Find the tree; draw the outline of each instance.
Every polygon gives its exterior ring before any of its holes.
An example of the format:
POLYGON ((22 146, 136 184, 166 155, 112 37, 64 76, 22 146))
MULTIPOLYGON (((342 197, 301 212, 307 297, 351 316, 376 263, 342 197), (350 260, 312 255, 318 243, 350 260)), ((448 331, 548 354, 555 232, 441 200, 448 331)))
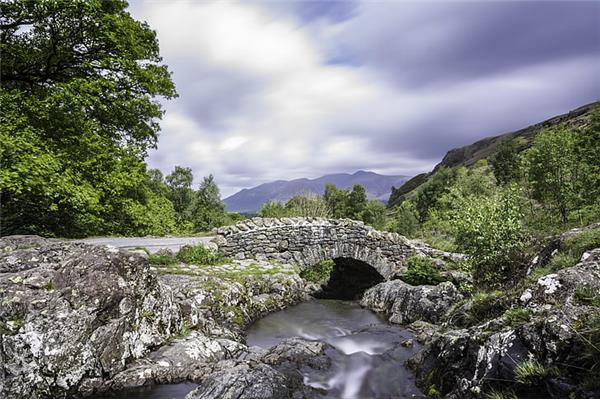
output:
POLYGON ((357 184, 352 187, 352 190, 348 193, 347 213, 346 217, 353 219, 360 219, 361 213, 365 208, 367 204, 367 197, 365 188, 361 185, 357 184))
POLYGON ((558 212, 563 222, 567 222, 569 212, 577 201, 576 183, 582 170, 581 163, 577 154, 577 148, 578 140, 575 134, 562 127, 546 130, 539 133, 536 137, 533 146, 525 152, 527 178, 533 199, 538 200, 550 210, 558 212))
POLYGON ((168 187, 168 196, 171 201, 178 216, 179 221, 182 222, 190 219, 190 208, 194 199, 194 193, 192 188, 193 178, 193 174, 191 168, 175 166, 171 174, 167 175, 166 180, 168 187))
POLYGON ((442 167, 423 184, 416 190, 416 194, 414 199, 416 209, 418 213, 419 222, 423 223, 428 219, 429 210, 435 207, 440 197, 447 192, 452 185, 456 177, 457 170, 452 168, 442 167))
POLYGON ((333 218, 346 218, 348 215, 348 191, 346 190, 337 188, 333 183, 326 183, 325 188, 324 195, 324 199, 330 211, 333 218))
POLYGON ((380 230, 385 228, 386 222, 386 208, 385 204, 378 200, 371 200, 367 201, 363 209, 360 213, 360 220, 373 227, 380 230))
POLYGON ((163 113, 158 97, 172 98, 177 94, 166 66, 162 65, 155 34, 146 24, 134 20, 125 10, 127 3, 123 1, 67 1, 51 0, 42 2, 21 0, 0 3, 0 54, 2 73, 0 84, 0 152, 3 161, 0 171, 0 182, 2 202, 2 234, 35 233, 46 235, 81 236, 92 234, 117 234, 131 231, 131 226, 121 225, 134 221, 140 212, 151 213, 157 211, 149 192, 144 158, 148 149, 155 146, 159 128, 158 122, 163 113))
POLYGON ((197 191, 192 206, 191 213, 191 217, 194 227, 197 232, 210 230, 215 227, 222 226, 226 220, 225 206, 220 197, 220 191, 214 180, 213 174, 204 178, 197 191))
POLYGON ((517 144, 514 138, 506 138, 501 144, 496 154, 489 160, 495 177, 498 183, 503 186, 516 180, 520 174, 520 162, 517 144))
POLYGON ((408 200, 405 200, 397 207, 394 218, 390 225, 389 230, 400 234, 410 238, 413 238, 419 230, 419 224, 417 212, 413 202, 408 200))

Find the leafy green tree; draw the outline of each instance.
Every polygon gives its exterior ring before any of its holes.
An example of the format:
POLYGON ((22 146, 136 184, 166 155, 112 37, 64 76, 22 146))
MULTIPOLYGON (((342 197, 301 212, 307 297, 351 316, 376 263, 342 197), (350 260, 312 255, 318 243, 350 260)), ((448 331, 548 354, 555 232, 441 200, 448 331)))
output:
POLYGON ((581 162, 581 168, 580 179, 576 182, 578 191, 581 195, 581 203, 586 206, 593 205, 600 205, 600 104, 597 104, 592 112, 589 125, 577 135, 577 144, 576 149, 577 157, 581 162))
POLYGON ((393 232, 395 232, 410 238, 415 237, 420 227, 417 212, 413 202, 405 199, 397 208, 393 220, 392 220, 388 229, 393 232))
POLYGON ((150 190, 157 195, 163 197, 168 198, 169 194, 169 187, 166 183, 162 172, 158 169, 149 169, 147 172, 148 178, 147 185, 150 190))
POLYGON ((459 249, 466 254, 474 270, 474 277, 476 283, 491 287, 501 285, 515 276, 515 271, 520 265, 515 262, 518 252, 525 246, 527 235, 523 223, 523 209, 521 193, 518 187, 510 186, 505 189, 498 191, 492 196, 479 198, 475 201, 466 202, 454 213, 453 220, 454 235, 459 249))
POLYGON ((536 136, 533 146, 525 152, 527 178, 533 199, 540 201, 548 210, 558 212, 563 222, 567 222, 569 212, 578 201, 577 182, 583 170, 577 151, 578 139, 576 134, 562 127, 543 131, 536 136))
POLYGON ((414 198, 415 206, 418 213, 419 222, 424 223, 427 219, 429 215, 429 210, 435 207, 440 197, 444 194, 448 192, 453 183, 456 178, 457 171, 456 169, 443 167, 434 174, 423 184, 416 190, 416 194, 414 198))
POLYGON ((190 209, 194 200, 194 192, 192 188, 193 178, 193 174, 191 168, 186 168, 179 166, 175 166, 172 172, 166 177, 166 181, 168 188, 168 197, 171 201, 178 216, 179 223, 190 219, 190 209))
POLYGON ((387 220, 387 210, 385 204, 380 201, 376 200, 368 200, 363 209, 360 213, 360 220, 373 227, 380 230, 385 228, 387 220))
POLYGON ((269 200, 263 204, 259 213, 259 217, 279 218, 289 216, 288 211, 285 206, 285 205, 279 202, 269 200))
POLYGON ((163 207, 157 207, 149 191, 144 158, 148 149, 155 146, 159 128, 158 122, 163 113, 158 97, 172 98, 177 95, 167 67, 162 65, 155 34, 146 24, 134 20, 125 10, 127 3, 123 1, 30 1, 0 2, 0 54, 2 73, 0 84, 0 152, 3 161, 0 170, 0 182, 2 202, 2 234, 35 233, 44 235, 81 236, 92 234, 125 234, 136 228, 122 224, 134 223, 140 214, 160 212, 159 220, 170 213, 163 207))
POLYGON ((367 195, 364 186, 357 184, 352 187, 352 188, 348 195, 347 213, 347 217, 353 219, 360 219, 361 215, 367 204, 367 195))
POLYGON ((496 154, 489 160, 495 177, 497 181, 500 185, 505 185, 518 179, 520 175, 520 160, 517 143, 514 138, 507 138, 500 145, 496 154))
POLYGON ((348 191, 346 190, 337 188, 334 184, 330 183, 325 184, 324 199, 330 211, 333 218, 346 218, 348 215, 348 191))
POLYGON ((194 225, 194 229, 199 232, 209 230, 215 227, 222 226, 226 221, 225 207, 220 197, 220 192, 212 174, 204 178, 195 194, 195 198, 191 208, 191 218, 194 225))

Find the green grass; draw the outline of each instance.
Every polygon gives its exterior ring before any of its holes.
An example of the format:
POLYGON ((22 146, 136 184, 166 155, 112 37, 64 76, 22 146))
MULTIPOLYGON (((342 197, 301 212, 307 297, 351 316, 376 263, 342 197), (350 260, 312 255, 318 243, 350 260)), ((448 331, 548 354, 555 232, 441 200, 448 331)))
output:
POLYGON ((299 274, 302 278, 311 282, 318 283, 322 283, 328 281, 329 279, 335 263, 333 260, 326 260, 307 268, 299 274))
POLYGON ((574 297, 575 302, 581 305, 591 305, 596 307, 600 307, 600 296, 598 292, 589 287, 580 287, 575 290, 574 297))
POLYGON ((150 254, 148 257, 148 261, 151 265, 164 266, 169 266, 178 264, 178 262, 176 258, 167 255, 161 254, 150 254))
POLYGON ((212 250, 207 248, 201 244, 197 245, 187 245, 182 247, 176 255, 176 259, 186 264, 205 265, 217 265, 226 263, 231 261, 212 250))
POLYGON ((536 360, 526 360, 517 365, 514 371, 516 381, 524 385, 531 386, 537 385, 546 378, 556 376, 558 371, 554 368, 549 368, 544 366, 536 360))
POLYGON ((468 319, 470 323, 479 323, 502 315, 505 309, 504 299, 505 293, 497 290, 490 292, 480 292, 473 295, 471 299, 471 307, 468 312, 468 319))
POLYGON ((530 321, 531 317, 531 311, 527 309, 523 308, 515 308, 506 311, 503 316, 504 320, 511 326, 515 327, 523 324, 530 321))

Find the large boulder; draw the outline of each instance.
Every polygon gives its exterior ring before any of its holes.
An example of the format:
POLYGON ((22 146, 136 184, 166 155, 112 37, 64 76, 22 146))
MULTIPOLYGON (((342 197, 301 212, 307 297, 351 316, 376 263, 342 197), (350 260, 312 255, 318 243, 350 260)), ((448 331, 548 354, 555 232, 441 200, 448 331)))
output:
POLYGON ((436 286, 423 285, 419 286, 413 286, 400 280, 394 280, 381 283, 367 290, 361 299, 361 305, 374 311, 383 313, 388 317, 390 322, 398 324, 407 324, 419 320, 435 323, 439 322, 454 303, 462 299, 461 295, 453 284, 449 282, 443 282, 436 286))
POLYGON ((0 397, 58 397, 78 395, 80 383, 85 379, 104 379, 121 371, 129 361, 142 357, 151 349, 164 343, 166 339, 181 328, 181 316, 170 290, 158 281, 144 257, 113 248, 48 240, 32 236, 0 238, 0 335, 2 347, 0 369, 0 397))

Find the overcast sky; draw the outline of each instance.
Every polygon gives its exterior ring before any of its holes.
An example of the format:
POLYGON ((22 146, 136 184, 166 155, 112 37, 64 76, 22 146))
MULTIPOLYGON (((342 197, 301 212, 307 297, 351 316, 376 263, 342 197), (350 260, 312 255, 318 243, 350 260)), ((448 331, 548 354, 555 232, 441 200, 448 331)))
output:
POLYGON ((180 97, 165 104, 166 111, 157 150, 150 153, 149 164, 167 173, 176 165, 192 167, 197 184, 203 176, 213 172, 224 197, 243 188, 278 179, 313 178, 330 173, 369 170, 384 174, 412 175, 430 170, 450 148, 470 144, 476 139, 522 128, 600 98, 600 1, 503 2, 345 1, 242 1, 165 1, 137 0, 130 6, 133 17, 147 21, 157 32, 162 56, 173 74, 180 97))

